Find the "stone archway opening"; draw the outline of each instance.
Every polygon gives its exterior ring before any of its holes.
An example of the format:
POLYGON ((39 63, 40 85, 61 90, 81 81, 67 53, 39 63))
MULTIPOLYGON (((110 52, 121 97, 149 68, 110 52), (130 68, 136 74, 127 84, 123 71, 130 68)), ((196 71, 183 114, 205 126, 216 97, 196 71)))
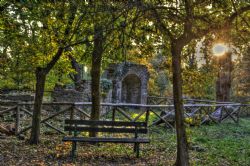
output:
POLYGON ((123 103, 129 103, 140 104, 141 102, 141 81, 139 77, 137 75, 133 74, 129 74, 123 79, 122 84, 122 91, 121 98, 123 103))

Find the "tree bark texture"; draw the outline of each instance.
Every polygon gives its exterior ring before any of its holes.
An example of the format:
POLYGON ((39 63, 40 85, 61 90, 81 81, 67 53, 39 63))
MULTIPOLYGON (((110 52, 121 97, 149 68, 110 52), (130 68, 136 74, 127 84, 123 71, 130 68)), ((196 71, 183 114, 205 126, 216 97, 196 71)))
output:
MULTIPOLYGON (((103 30, 101 26, 95 25, 94 32, 94 46, 92 54, 92 59, 91 78, 91 87, 92 103, 91 120, 99 120, 100 114, 100 79, 101 65, 103 50, 103 30)), ((89 134, 91 137, 95 137, 96 135, 96 133, 92 132, 89 134)))
POLYGON ((32 129, 30 139, 30 144, 38 144, 39 142, 40 130, 41 112, 42 102, 44 91, 45 83, 46 79, 46 75, 45 71, 41 68, 37 68, 36 71, 36 82, 35 99, 34 108, 32 120, 32 129))
POLYGON ((176 43, 172 43, 171 46, 172 59, 173 79, 173 90, 174 98, 175 118, 176 125, 177 141, 177 156, 176 165, 179 166, 185 166, 189 165, 188 149, 187 138, 185 129, 184 118, 184 111, 182 95, 182 86, 181 67, 181 53, 182 47, 178 46, 176 43))
POLYGON ((230 101, 231 83, 232 82, 231 73, 233 68, 232 65, 232 54, 233 53, 229 52, 227 53, 221 57, 218 57, 219 69, 218 75, 216 83, 216 100, 222 102, 230 101))
POLYGON ((53 67, 59 59, 62 54, 64 49, 60 47, 59 47, 57 52, 50 62, 48 63, 46 67, 43 68, 39 67, 36 68, 36 83, 35 98, 33 115, 32 120, 32 127, 30 139, 30 144, 37 144, 39 143, 40 129, 41 111, 45 85, 46 77, 49 72, 53 67))

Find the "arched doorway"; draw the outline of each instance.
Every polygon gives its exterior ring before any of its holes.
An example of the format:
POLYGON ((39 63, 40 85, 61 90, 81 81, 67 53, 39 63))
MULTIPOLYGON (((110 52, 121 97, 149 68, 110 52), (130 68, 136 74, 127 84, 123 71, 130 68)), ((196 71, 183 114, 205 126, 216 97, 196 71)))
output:
POLYGON ((123 79, 122 84, 122 93, 121 95, 123 104, 124 103, 131 103, 140 104, 141 102, 141 81, 139 77, 137 75, 133 74, 129 74, 123 79))

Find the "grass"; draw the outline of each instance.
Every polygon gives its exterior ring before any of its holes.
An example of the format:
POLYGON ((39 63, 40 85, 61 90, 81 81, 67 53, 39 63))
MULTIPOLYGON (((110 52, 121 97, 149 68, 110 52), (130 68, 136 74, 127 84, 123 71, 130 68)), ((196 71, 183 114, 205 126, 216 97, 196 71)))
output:
POLYGON ((250 118, 246 119, 241 119, 239 125, 237 125, 232 122, 226 122, 219 125, 202 126, 202 127, 196 129, 192 129, 192 143, 203 147, 207 150, 202 153, 196 153, 194 154, 199 160, 193 162, 194 164, 199 165, 239 165, 239 166, 246 165, 250 165, 250 118))
MULTIPOLYGON (((0 165, 165 165, 172 165, 175 163, 176 151, 176 135, 172 131, 160 126, 155 126, 150 128, 150 132, 149 136, 151 140, 151 144, 141 145, 141 156, 138 160, 134 154, 132 145, 110 144, 100 144, 99 146, 87 144, 79 144, 78 149, 78 156, 75 162, 72 163, 70 157, 68 157, 70 149, 70 144, 61 144, 62 135, 47 135, 43 134, 41 142, 38 146, 30 146, 27 141, 22 141, 18 140, 14 137, 9 138, 11 139, 0 140, 0 165)), ((211 166, 221 166, 226 165, 231 166, 246 166, 250 165, 250 118, 242 118, 239 125, 238 125, 230 121, 226 121, 219 125, 215 124, 196 127, 190 127, 187 129, 188 133, 190 148, 190 161, 191 165, 204 166, 206 165, 211 166)))

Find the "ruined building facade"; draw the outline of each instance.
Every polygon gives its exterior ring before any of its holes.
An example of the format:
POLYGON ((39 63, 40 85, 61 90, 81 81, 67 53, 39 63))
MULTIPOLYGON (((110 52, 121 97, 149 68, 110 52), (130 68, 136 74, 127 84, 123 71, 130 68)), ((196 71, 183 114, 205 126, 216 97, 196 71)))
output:
MULTIPOLYGON (((113 103, 126 103, 143 104, 147 104, 147 97, 148 93, 147 88, 149 78, 149 74, 146 66, 133 63, 129 62, 125 62, 118 64, 111 64, 104 72, 102 76, 102 80, 105 80, 100 84, 103 84, 102 89, 102 102, 113 103)), ((91 82, 88 80, 82 80, 80 91, 77 91, 73 89, 67 89, 56 87, 52 95, 53 101, 62 102, 62 101, 67 102, 89 102, 91 99, 91 82)))

